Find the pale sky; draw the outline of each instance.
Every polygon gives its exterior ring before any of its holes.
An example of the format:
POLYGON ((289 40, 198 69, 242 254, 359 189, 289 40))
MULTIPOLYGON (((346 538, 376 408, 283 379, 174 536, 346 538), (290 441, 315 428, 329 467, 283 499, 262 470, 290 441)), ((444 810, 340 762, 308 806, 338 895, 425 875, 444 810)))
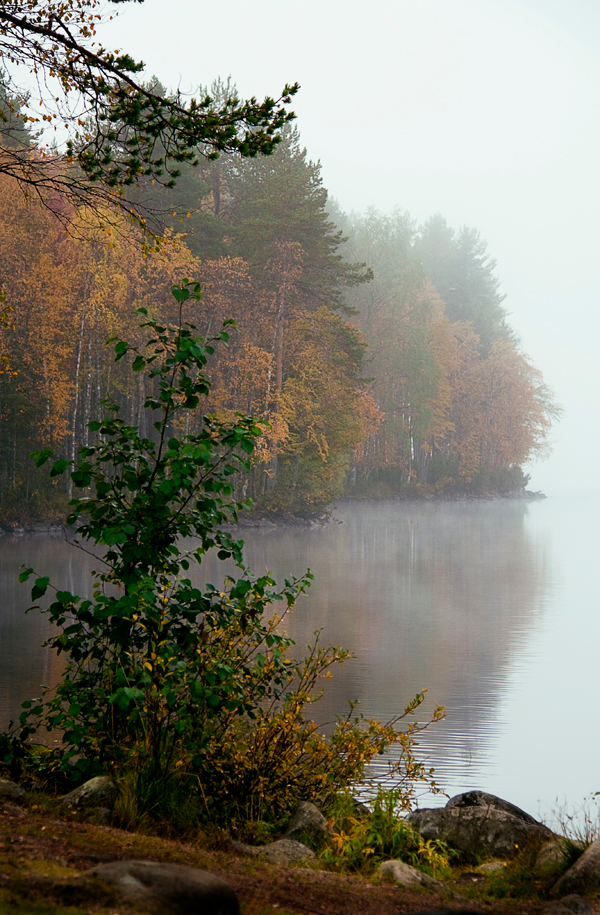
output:
POLYGON ((555 391, 567 414, 554 432, 555 454, 532 469, 532 487, 550 493, 573 489, 600 489, 600 476, 593 470, 600 447, 600 370, 596 352, 600 335, 600 181, 600 4, 595 0, 370 0, 326 0, 283 3, 279 0, 230 0, 223 4, 181 0, 149 0, 125 5, 115 23, 102 27, 100 38, 146 61, 148 76, 155 74, 170 88, 189 90, 230 74, 244 96, 278 95, 285 82, 299 81, 302 87, 294 103, 297 125, 310 157, 321 162, 324 184, 343 209, 361 211, 372 205, 384 212, 400 206, 420 221, 440 211, 455 228, 463 224, 479 228, 496 260, 511 321, 528 353, 555 391))

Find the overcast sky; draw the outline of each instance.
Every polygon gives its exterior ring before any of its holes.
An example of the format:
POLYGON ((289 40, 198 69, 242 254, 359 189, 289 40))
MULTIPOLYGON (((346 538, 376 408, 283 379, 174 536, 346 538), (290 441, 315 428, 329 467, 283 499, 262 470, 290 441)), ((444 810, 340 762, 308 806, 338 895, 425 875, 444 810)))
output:
POLYGON ((370 0, 307 0, 284 3, 279 0, 230 0, 222 4, 180 0, 144 0, 144 5, 126 4, 116 21, 103 27, 99 37, 145 61, 148 75, 155 74, 169 87, 186 91, 230 74, 244 96, 279 95, 284 83, 298 81, 302 89, 293 104, 301 137, 312 159, 321 161, 324 184, 344 209, 362 211, 371 206, 386 212, 399 205, 420 221, 440 211, 455 228, 465 224, 479 229, 495 259, 512 322, 529 354, 556 392, 567 413, 554 432, 555 455, 532 468, 532 486, 550 493, 574 489, 600 489, 600 476, 595 469, 600 449, 600 370, 597 355, 600 332, 600 187, 597 175, 600 164, 600 3, 596 0, 370 0))

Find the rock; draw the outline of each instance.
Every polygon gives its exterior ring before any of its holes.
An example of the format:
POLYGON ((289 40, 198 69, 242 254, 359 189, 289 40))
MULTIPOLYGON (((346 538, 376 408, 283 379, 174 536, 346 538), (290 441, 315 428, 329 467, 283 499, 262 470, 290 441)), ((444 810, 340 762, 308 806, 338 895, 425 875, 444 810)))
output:
POLYGON ((506 862, 494 860, 492 861, 486 862, 476 868, 476 872, 486 875, 492 874, 502 870, 506 867, 506 862))
POLYGON ((324 816, 313 803, 302 801, 298 806, 284 834, 284 839, 291 839, 311 848, 319 848, 327 842, 332 832, 324 816))
POLYGON ((227 839, 226 846, 227 850, 242 856, 253 857, 257 857, 260 853, 262 847, 250 846, 232 839, 227 839))
POLYGON ((448 892, 447 888, 440 882, 411 866, 399 860, 388 860, 380 865, 377 870, 377 875, 382 878, 391 880, 397 884, 405 886, 422 886, 429 889, 448 892))
POLYGON ((354 816, 360 819, 370 815, 371 811, 367 805, 361 801, 355 798, 352 798, 352 802, 354 814, 354 816))
POLYGON ((302 843, 292 839, 286 838, 281 839, 264 846, 259 847, 259 854, 266 856, 273 863, 283 865, 304 860, 317 858, 315 853, 309 848, 302 843))
POLYGON ((552 836, 552 832, 540 824, 530 823, 503 810, 497 808, 473 806, 416 810, 407 816, 407 821, 426 840, 435 840, 444 839, 449 846, 462 852, 476 856, 483 854, 493 857, 509 857, 533 840, 545 840, 552 836))
POLYGON ((22 808, 7 804, 2 804, 4 805, 0 805, 0 814, 9 816, 18 817, 26 817, 29 815, 22 808))
POLYGON ((25 799, 26 793, 17 783, 7 779, 0 778, 0 799, 6 799, 16 801, 21 801, 25 799))
POLYGON ((129 860, 102 864, 86 872, 84 876, 97 878, 117 890, 125 897, 163 914, 184 915, 239 915, 239 904, 233 888, 225 881, 209 872, 181 865, 129 860))
POLYGON ((273 863, 281 865, 286 865, 290 863, 316 858, 315 854, 310 848, 295 840, 283 838, 272 843, 262 846, 250 846, 230 839, 227 843, 227 848, 236 854, 249 857, 264 856, 273 863))
POLYGON ((86 821, 94 825, 105 826, 109 826, 111 822, 111 809, 104 807, 98 807, 93 809, 87 814, 86 821))
POLYGON ((494 795, 478 790, 473 790, 452 797, 446 804, 446 808, 462 808, 477 807, 492 808, 504 811, 531 824, 542 825, 530 815, 517 806, 494 795))
POLYGON ((536 857, 535 866, 536 871, 541 871, 554 869, 559 867, 565 863, 565 853, 564 842, 558 837, 545 843, 540 849, 536 857))
POLYGON ((572 894, 549 904, 544 909, 542 915, 592 915, 592 910, 586 901, 580 895, 572 894))
POLYGON ((62 798, 62 804, 77 807, 82 806, 99 806, 111 800, 116 791, 116 786, 114 782, 110 777, 104 776, 99 776, 89 780, 62 798))
POLYGON ((586 894, 600 891, 600 838, 590 845, 576 862, 562 875, 553 888, 553 893, 560 895, 565 894, 582 893, 586 894))

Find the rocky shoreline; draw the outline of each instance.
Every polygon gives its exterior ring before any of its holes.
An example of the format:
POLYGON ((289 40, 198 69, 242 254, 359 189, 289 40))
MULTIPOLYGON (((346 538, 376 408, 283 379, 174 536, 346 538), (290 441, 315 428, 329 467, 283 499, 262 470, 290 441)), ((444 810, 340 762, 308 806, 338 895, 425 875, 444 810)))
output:
POLYGON ((249 846, 229 839, 217 850, 120 831, 111 825, 115 785, 109 777, 92 780, 59 800, 50 820, 40 816, 40 805, 12 780, 0 779, 0 901, 0 912, 8 891, 15 912, 30 912, 17 906, 20 897, 59 901, 50 911, 67 915, 71 905, 86 902, 85 912, 129 912, 131 903, 139 910, 172 915, 237 915, 242 912, 335 915, 431 915, 490 912, 500 915, 517 912, 535 915, 597 915, 600 911, 600 838, 583 847, 557 834, 512 803, 476 789, 451 798, 444 807, 414 810, 406 819, 425 841, 443 841, 463 862, 438 879, 404 861, 392 859, 380 863, 367 878, 323 870, 317 853, 333 840, 330 825, 313 803, 302 801, 282 837, 264 846, 249 846), (505 884, 506 893, 488 893, 494 882, 518 871, 528 868, 534 897, 511 893, 509 880, 505 884))

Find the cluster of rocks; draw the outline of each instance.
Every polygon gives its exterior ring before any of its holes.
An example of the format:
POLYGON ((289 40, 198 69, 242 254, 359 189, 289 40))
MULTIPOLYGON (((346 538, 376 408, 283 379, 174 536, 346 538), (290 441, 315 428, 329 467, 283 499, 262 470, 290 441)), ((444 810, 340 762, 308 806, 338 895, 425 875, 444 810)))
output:
MULTIPOLYGON (((565 863, 567 852, 565 839, 552 831, 523 810, 507 801, 485 792, 475 790, 452 797, 443 808, 417 810, 408 815, 407 820, 425 840, 443 839, 449 847, 473 856, 484 856, 495 859, 481 866, 480 870, 504 867, 507 859, 515 856, 519 850, 534 843, 538 850, 535 860, 535 870, 541 874, 565 863)), ((583 853, 572 866, 567 869, 554 885, 552 893, 559 898, 544 909, 546 915, 588 915, 592 911, 580 894, 594 894, 600 891, 600 839, 596 839, 583 853)))
MULTIPOLYGON (((418 809, 408 815, 407 822, 426 840, 444 840, 450 848, 470 857, 491 859, 475 869, 475 875, 487 875, 506 866, 507 860, 532 843, 538 849, 534 869, 542 875, 566 863, 566 840, 510 802, 481 791, 470 791, 451 798, 443 808, 418 809)), ((83 881, 100 881, 120 895, 151 909, 183 915, 201 910, 206 915, 239 915, 239 905, 233 887, 212 873, 189 867, 145 861, 128 860, 100 864, 80 876, 83 881)), ((309 866, 317 851, 330 841, 331 830, 325 818, 313 803, 301 802, 291 820, 282 839, 262 846, 251 846, 230 840, 229 850, 239 855, 260 858, 278 865, 303 864, 309 866)), ((560 898, 546 906, 543 915, 591 915, 591 911, 581 894, 600 893, 600 842, 599 838, 587 848, 574 864, 565 871, 554 886, 553 895, 560 898)), ((115 783, 107 776, 90 780, 61 799, 63 806, 85 810, 88 819, 99 824, 110 823, 111 808, 116 792, 115 783)), ((455 899, 463 899, 448 887, 419 870, 399 860, 389 860, 379 866, 377 876, 398 885, 423 887, 455 899)), ((19 805, 26 799, 24 790, 12 781, 0 778, 0 813, 26 817, 26 811, 19 805)), ((460 915, 460 909, 453 909, 454 915, 460 915)))

